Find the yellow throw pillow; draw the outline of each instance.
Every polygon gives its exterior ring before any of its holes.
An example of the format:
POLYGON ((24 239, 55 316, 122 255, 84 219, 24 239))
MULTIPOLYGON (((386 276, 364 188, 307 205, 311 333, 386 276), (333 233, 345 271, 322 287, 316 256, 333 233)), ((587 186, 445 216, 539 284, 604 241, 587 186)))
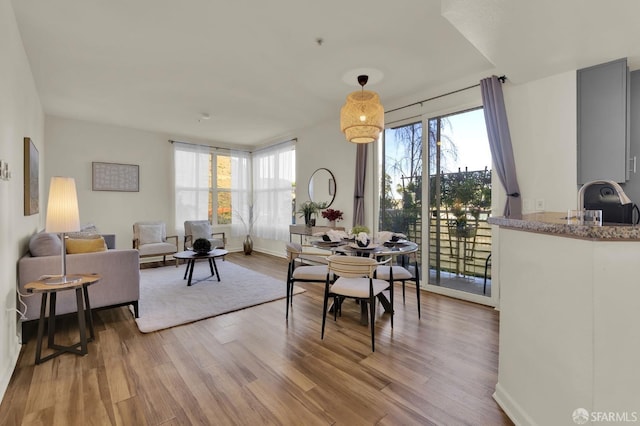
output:
POLYGON ((66 250, 67 254, 75 254, 97 252, 106 251, 107 249, 105 241, 103 237, 98 238, 84 239, 78 239, 68 238, 66 241, 66 250))

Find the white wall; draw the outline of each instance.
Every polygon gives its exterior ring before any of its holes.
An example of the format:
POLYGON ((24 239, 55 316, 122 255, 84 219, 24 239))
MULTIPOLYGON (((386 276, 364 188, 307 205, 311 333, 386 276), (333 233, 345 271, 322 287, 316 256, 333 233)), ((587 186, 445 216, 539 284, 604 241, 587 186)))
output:
POLYGON ((0 159, 7 161, 13 176, 10 181, 0 181, 0 390, 0 399, 4 394, 16 364, 20 348, 16 326, 16 268, 17 260, 26 250, 29 236, 43 225, 43 186, 40 180, 40 214, 24 216, 23 211, 23 137, 30 137, 39 151, 40 163, 40 176, 43 176, 45 151, 44 146, 44 116, 30 68, 20 37, 10 0, 0 0, 0 92, 0 159))
MULTIPOLYGON (((77 188, 81 223, 93 223, 102 233, 116 233, 116 248, 132 248, 132 226, 135 221, 156 220, 164 221, 169 226, 174 222, 172 147, 167 136, 161 134, 114 126, 69 119, 47 116, 45 130, 47 142, 47 164, 45 170, 47 183, 52 176, 70 176, 75 178, 77 188), (92 191, 92 162, 107 162, 139 165, 140 192, 92 191)), ((173 234, 168 227, 168 234, 173 234)))
MULTIPOLYGON (((563 212, 575 207, 577 200, 577 165, 576 72, 572 71, 521 85, 504 84, 504 93, 520 189, 523 199, 523 212, 527 213, 541 210, 563 212), (544 208, 535 208, 538 200, 543 200, 544 208)), ((500 205, 504 205, 504 191, 499 191, 502 198, 500 205)))

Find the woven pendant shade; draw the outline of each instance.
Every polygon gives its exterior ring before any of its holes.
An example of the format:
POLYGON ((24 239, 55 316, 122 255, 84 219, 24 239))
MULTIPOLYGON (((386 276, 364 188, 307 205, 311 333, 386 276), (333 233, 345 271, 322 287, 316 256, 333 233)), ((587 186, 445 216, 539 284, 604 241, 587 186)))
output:
POLYGON ((372 91, 363 90, 350 93, 347 97, 345 105, 341 109, 340 120, 341 126, 341 130, 345 135, 347 140, 354 143, 368 143, 373 142, 378 139, 380 133, 384 128, 384 111, 383 107, 380 103, 378 94, 372 91))

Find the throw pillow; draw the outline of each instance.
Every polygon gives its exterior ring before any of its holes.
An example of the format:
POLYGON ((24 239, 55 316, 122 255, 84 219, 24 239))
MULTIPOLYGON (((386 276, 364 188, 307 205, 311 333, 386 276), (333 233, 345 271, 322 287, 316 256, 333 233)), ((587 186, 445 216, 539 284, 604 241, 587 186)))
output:
POLYGON ((61 255, 61 248, 62 250, 61 242, 57 234, 52 233, 40 232, 33 235, 29 242, 29 251, 33 257, 61 255))
POLYGON ((205 239, 210 239, 212 233, 210 224, 207 222, 201 222, 197 223, 192 223, 191 226, 192 236, 192 240, 194 241, 200 238, 205 239))
POLYGON ((149 224, 144 225, 140 224, 142 225, 138 225, 139 235, 139 242, 141 245, 145 244, 158 243, 162 243, 162 225, 156 224, 153 225, 149 224))
POLYGON ((66 250, 67 254, 71 254, 88 253, 106 251, 107 249, 106 244, 104 238, 100 237, 98 238, 83 238, 79 239, 69 238, 66 241, 66 250))

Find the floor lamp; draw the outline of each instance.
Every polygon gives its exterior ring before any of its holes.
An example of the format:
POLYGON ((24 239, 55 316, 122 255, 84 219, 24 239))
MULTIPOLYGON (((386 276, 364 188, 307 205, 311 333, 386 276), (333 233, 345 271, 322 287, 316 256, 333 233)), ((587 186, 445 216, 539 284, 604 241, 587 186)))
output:
POLYGON ((65 233, 72 232, 76 232, 80 230, 79 212, 75 182, 74 178, 56 176, 51 178, 48 201, 45 230, 51 233, 58 233, 61 239, 62 275, 50 277, 44 281, 48 284, 61 284, 77 282, 80 278, 68 277, 66 271, 66 254, 65 233))

